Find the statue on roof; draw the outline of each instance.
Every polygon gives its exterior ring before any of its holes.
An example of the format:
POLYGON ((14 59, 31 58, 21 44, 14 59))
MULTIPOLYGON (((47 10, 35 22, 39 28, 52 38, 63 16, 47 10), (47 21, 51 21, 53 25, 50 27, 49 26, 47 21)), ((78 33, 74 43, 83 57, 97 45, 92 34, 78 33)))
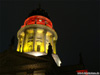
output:
POLYGON ((53 52, 51 43, 49 43, 48 50, 48 55, 51 55, 53 52))

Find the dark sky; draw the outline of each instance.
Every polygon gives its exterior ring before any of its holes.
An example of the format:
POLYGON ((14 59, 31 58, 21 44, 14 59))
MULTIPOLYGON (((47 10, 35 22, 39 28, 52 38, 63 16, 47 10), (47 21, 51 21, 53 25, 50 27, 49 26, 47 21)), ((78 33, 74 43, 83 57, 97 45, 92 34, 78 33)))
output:
POLYGON ((46 0, 39 1, 39 0, 36 1, 32 0, 0 0, 0 51, 4 51, 4 50, 8 49, 12 36, 15 35, 16 37, 16 46, 17 44, 17 32, 23 24, 28 15, 32 10, 37 8, 39 3, 41 3, 41 7, 47 11, 50 17, 52 22, 53 22, 53 26, 56 31, 58 35, 57 48, 57 53, 59 56, 62 62, 62 65, 74 65, 79 63, 79 53, 81 52, 83 57, 83 61, 86 67, 89 71, 99 71, 99 67, 100 67, 99 63, 100 58, 99 53, 100 53, 99 46, 99 25, 98 21, 99 11, 99 1, 93 0, 71 0, 68 1, 68 0, 46 0))

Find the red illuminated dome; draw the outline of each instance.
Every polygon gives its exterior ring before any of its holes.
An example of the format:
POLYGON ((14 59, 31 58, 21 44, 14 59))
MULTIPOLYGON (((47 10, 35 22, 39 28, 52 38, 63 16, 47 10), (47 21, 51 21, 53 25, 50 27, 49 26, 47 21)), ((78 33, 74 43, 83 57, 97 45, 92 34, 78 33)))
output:
POLYGON ((23 26, 21 27, 27 26, 25 25, 38 24, 45 25, 51 28, 53 28, 52 22, 50 21, 50 17, 48 15, 46 11, 40 8, 37 9, 32 11, 29 15, 29 16, 25 21, 23 26))

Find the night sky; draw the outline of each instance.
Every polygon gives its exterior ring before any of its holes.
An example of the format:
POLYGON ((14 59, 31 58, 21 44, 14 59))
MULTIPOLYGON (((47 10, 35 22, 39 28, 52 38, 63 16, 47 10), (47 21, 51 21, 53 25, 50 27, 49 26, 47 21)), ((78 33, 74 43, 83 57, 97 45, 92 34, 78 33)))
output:
POLYGON ((16 37, 16 41, 15 48, 16 50, 17 42, 17 32, 23 24, 25 19, 27 18, 30 12, 38 7, 39 3, 41 4, 41 8, 45 9, 48 13, 50 17, 52 22, 53 22, 53 26, 58 35, 57 48, 57 53, 59 56, 62 62, 62 66, 69 65, 74 65, 79 64, 79 55, 80 51, 82 53, 83 61, 86 67, 89 71, 99 71, 100 69, 99 70, 100 65, 99 64, 100 59, 99 52, 100 54, 99 45, 99 22, 98 24, 99 16, 99 5, 98 1, 94 0, 95 1, 83 0, 79 0, 81 1, 75 0, 58 0, 60 1, 54 0, 32 0, 0 0, 0 51, 3 51, 8 49, 10 44, 10 41, 13 35, 14 36, 16 37))

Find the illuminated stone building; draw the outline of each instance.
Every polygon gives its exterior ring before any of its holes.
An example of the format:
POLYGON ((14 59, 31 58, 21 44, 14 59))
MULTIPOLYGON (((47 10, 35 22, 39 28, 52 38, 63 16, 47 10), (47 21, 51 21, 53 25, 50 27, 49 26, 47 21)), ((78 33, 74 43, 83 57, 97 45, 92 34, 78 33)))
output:
POLYGON ((49 18, 49 17, 46 11, 42 9, 38 8, 37 10, 33 10, 32 14, 31 12, 29 16, 26 20, 25 19, 24 25, 21 26, 20 30, 19 30, 17 35, 18 39, 18 44, 17 51, 19 52, 23 52, 29 54, 29 55, 38 56, 46 55, 48 52, 48 46, 50 42, 52 46, 53 53, 52 55, 54 59, 58 66, 60 66, 61 62, 57 54, 56 53, 56 48, 57 34, 53 28, 53 25, 50 19, 49 18))
POLYGON ((53 25, 46 11, 40 8, 37 9, 32 11, 29 15, 27 19, 25 20, 24 25, 22 25, 17 34, 18 41, 17 50, 18 51, 13 50, 13 39, 11 45, 9 49, 1 53, 0 54, 0 75, 67 75, 75 75, 77 70, 82 70, 84 68, 83 64, 73 65, 74 66, 61 67, 61 61, 56 53, 56 42, 58 37, 56 32, 53 27, 53 25))

